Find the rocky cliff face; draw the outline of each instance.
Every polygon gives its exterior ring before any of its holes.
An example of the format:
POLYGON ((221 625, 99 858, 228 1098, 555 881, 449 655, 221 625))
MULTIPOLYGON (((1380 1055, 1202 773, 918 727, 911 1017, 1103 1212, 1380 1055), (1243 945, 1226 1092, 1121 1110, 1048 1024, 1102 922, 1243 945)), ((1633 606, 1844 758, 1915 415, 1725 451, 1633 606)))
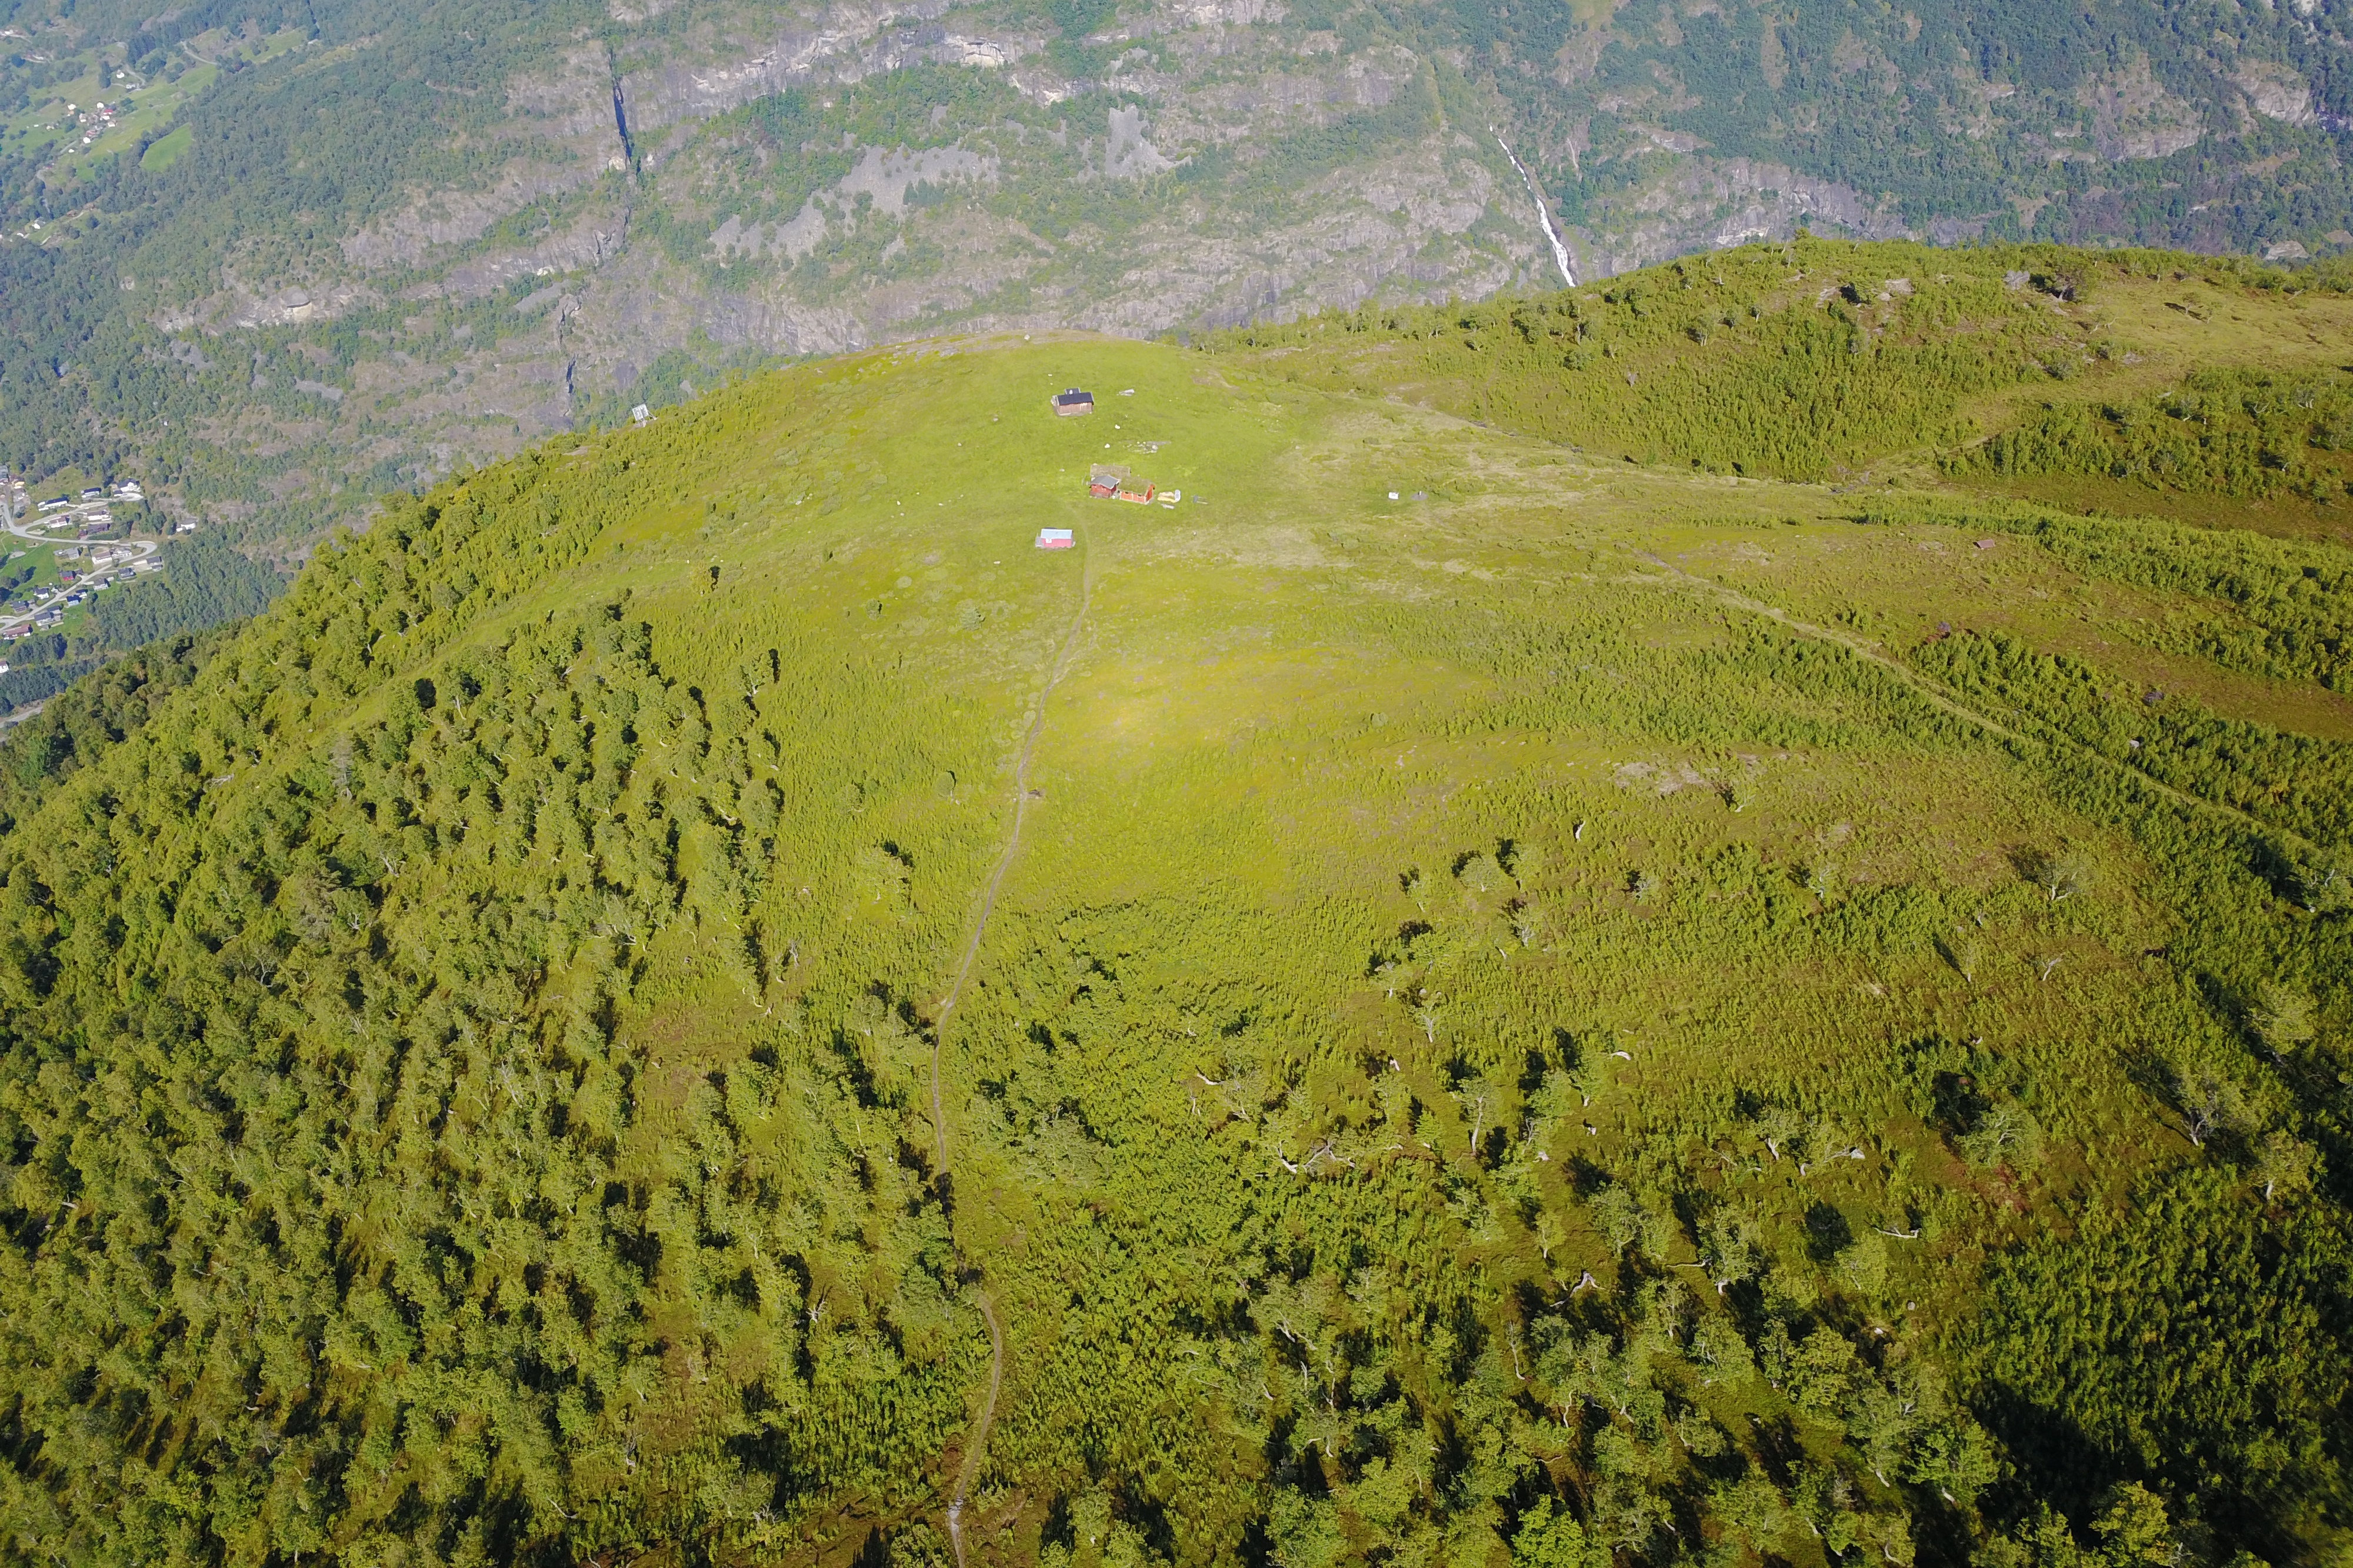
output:
MULTIPOLYGON (((640 242, 634 267, 598 268, 572 324, 600 363, 646 363, 668 346, 636 326, 685 310, 714 344, 789 353, 833 351, 940 328, 1077 325, 1154 334, 1389 294, 1476 293, 1546 279, 1547 252, 1535 205, 1484 132, 1500 105, 1467 87, 1452 115, 1430 83, 1433 61, 1394 41, 1358 49, 1286 24, 1282 7, 1255 0, 1169 4, 1124 16, 1057 62, 1047 37, 930 1, 912 6, 838 4, 778 18, 765 9, 703 22, 683 37, 629 41, 617 51, 616 80, 637 159, 619 183, 633 211, 658 217, 670 238, 658 258, 640 242)), ((487 190, 419 195, 420 210, 479 215, 539 199, 534 187, 515 178, 487 190)), ((412 221, 400 268, 433 273, 465 240, 412 221)))
POLYGON ((1794 222, 1862 236, 1910 235, 1947 244, 1978 237, 2157 245, 2294 258, 2347 246, 2348 178, 2347 21, 2316 3, 2221 8, 2177 0, 2142 5, 2049 6, 2003 0, 1885 7, 1774 6, 1741 0, 1597 0, 1581 19, 1547 30, 1502 12, 1482 33, 1489 79, 1527 125, 1525 152, 1552 177, 1580 253, 1598 273, 1785 229, 1794 222))
MULTIPOLYGON (((467 116, 428 170, 322 246, 230 247, 201 289, 150 289, 134 304, 153 332, 182 341, 346 326, 343 402, 301 411, 309 472, 414 478, 645 402, 659 405, 733 366, 942 331, 1084 327, 1149 336, 1347 305, 1587 282, 1673 255, 1813 227, 1866 237, 2110 238, 2253 249, 2292 258, 2352 242, 2333 80, 2348 79, 2342 28, 2316 5, 2211 16, 2187 1, 2065 16, 2015 0, 1873 14, 1730 0, 1590 0, 1538 7, 1451 0, 1401 10, 1360 0, 800 1, 787 5, 611 0, 602 17, 536 24, 500 81, 469 88, 467 116)), ((369 69, 364 39, 335 69, 369 69)))

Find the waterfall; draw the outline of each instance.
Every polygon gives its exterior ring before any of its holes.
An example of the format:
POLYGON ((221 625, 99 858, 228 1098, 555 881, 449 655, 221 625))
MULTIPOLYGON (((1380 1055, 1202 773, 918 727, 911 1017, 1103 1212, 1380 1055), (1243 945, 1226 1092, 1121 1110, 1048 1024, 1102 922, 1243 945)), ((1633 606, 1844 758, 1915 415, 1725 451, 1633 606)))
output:
POLYGON ((1577 284, 1564 239, 1555 224, 1540 191, 1532 176, 1499 132, 1491 131, 1514 169, 1519 173, 1535 205, 1542 228, 1550 244, 1556 265, 1567 285, 1574 289, 1577 284))

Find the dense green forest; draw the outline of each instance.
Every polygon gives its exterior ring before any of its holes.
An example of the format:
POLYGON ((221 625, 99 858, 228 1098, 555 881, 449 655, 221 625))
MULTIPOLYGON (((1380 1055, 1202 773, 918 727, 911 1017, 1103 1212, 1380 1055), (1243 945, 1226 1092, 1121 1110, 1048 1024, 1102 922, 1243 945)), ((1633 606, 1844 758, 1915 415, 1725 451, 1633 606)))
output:
POLYGON ((108 661, 133 652, 152 653, 153 646, 250 616, 267 606, 285 585, 277 574, 210 534, 165 541, 161 554, 163 573, 121 583, 93 602, 87 616, 69 628, 32 634, 8 645, 8 669, 0 672, 0 710, 12 710, 52 698, 108 661))
POLYGON ((94 605, 92 617, 103 644, 118 649, 135 649, 258 614, 284 586, 272 572, 211 535, 199 534, 194 538, 167 540, 162 552, 163 573, 158 578, 132 582, 94 605))
POLYGON ((2194 391, 2222 416, 2269 386, 2335 395, 2285 345, 2336 299, 2170 256, 1952 257, 1800 242, 1568 296, 1271 328, 1190 350, 1087 339, 919 345, 783 371, 386 502, 246 623, 191 636, 160 599, 118 625, 157 640, 89 674, 0 746, 0 1556, 26 1563, 725 1563, 2033 1568, 2332 1561, 2350 1523, 2353 845, 2341 544, 2063 510, 1968 492, 1974 458, 1870 491, 1802 482, 1999 417, 2034 429, 2061 344, 2086 386, 2128 368, 2080 310, 2198 278, 2250 313, 2246 356, 2194 391), (1085 498, 1105 449, 1185 498, 1166 510, 1085 498), (1099 388, 1092 419, 1055 420, 1049 392, 1099 388))

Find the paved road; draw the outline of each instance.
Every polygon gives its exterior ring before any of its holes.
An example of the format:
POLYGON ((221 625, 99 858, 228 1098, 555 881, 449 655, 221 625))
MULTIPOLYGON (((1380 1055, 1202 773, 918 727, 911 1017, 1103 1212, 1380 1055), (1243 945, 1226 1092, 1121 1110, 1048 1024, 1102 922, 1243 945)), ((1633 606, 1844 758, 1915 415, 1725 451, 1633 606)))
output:
MULTIPOLYGON (((31 513, 23 518, 7 517, 5 523, 8 533, 30 541, 47 544, 80 542, 45 532, 46 528, 79 523, 95 511, 111 506, 110 501, 78 503, 69 510, 44 514, 31 513)), ((68 594, 87 589, 84 583, 69 585, 61 584, 24 611, 0 614, 0 626, 25 624, 53 607, 62 609, 68 594)), ((156 541, 108 541, 102 546, 116 552, 117 561, 104 570, 110 576, 127 573, 132 563, 151 558, 160 547, 156 541)))

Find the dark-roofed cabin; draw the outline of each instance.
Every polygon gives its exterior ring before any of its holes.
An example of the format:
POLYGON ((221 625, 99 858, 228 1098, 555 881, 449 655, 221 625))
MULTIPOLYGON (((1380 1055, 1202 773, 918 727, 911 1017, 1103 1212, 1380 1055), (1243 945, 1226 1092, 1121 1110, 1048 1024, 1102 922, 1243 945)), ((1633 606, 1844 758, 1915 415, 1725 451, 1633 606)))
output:
POLYGON ((1073 388, 1055 395, 1052 400, 1052 406, 1059 416, 1072 416, 1091 414, 1094 408, 1094 399, 1092 393, 1073 388))

